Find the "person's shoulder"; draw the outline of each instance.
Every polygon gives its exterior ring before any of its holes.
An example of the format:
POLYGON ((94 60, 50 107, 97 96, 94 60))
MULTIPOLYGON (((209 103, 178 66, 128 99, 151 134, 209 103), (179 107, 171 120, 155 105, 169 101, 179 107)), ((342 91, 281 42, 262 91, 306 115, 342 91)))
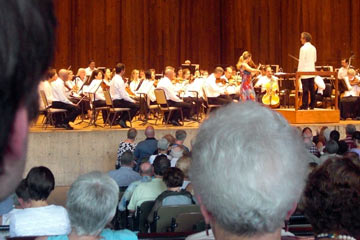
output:
POLYGON ((129 230, 125 229, 126 230, 118 230, 104 229, 101 233, 101 234, 99 235, 108 240, 113 239, 130 240, 136 240, 138 239, 137 235, 133 232, 129 230))
POLYGON ((49 236, 45 239, 50 240, 68 240, 69 239, 67 235, 59 235, 57 236, 49 236))

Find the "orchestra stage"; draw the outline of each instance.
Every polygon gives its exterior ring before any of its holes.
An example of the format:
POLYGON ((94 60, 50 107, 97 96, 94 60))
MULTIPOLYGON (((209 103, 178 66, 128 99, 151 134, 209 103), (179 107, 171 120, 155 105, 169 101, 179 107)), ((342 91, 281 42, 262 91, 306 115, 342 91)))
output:
MULTIPOLYGON (((35 166, 44 165, 50 168, 53 172, 55 176, 57 186, 68 186, 81 174, 91 171, 97 170, 106 172, 114 168, 116 159, 116 155, 119 142, 126 139, 127 129, 122 129, 118 126, 104 128, 100 127, 88 126, 88 122, 83 122, 74 126, 74 130, 70 131, 50 127, 43 129, 41 115, 36 123, 31 127, 29 136, 28 157, 25 173, 31 168, 35 166)), ((191 139, 195 138, 199 124, 198 122, 185 122, 184 126, 179 127, 167 126, 161 124, 155 125, 155 120, 150 120, 148 124, 153 126, 156 130, 156 138, 160 138, 167 134, 175 134, 176 130, 181 129, 185 130, 188 135, 184 145, 190 146, 191 139)), ((342 139, 345 135, 345 124, 353 123, 360 130, 360 121, 348 120, 331 123, 319 118, 317 123, 292 124, 297 127, 310 127, 315 132, 323 126, 327 126, 331 129, 335 129, 339 131, 342 139)), ((143 121, 133 121, 133 125, 138 131, 136 143, 144 139, 144 130, 147 125, 143 125, 143 121)), ((316 111, 322 111, 326 112, 326 110, 317 109, 309 111, 299 110, 298 113, 303 115, 316 113, 316 111)), ((287 109, 278 109, 284 111, 291 111, 287 109)), ((101 126, 102 124, 98 121, 101 126)))

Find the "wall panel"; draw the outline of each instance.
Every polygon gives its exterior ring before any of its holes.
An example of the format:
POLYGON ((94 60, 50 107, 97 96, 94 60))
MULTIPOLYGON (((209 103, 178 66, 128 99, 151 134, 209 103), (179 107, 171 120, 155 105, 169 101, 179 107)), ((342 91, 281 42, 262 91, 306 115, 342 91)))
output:
POLYGON ((287 71, 296 70, 297 62, 290 58, 288 54, 298 56, 300 45, 299 36, 302 31, 309 31, 313 36, 313 41, 318 51, 318 64, 329 64, 338 66, 341 57, 348 57, 352 50, 355 54, 360 52, 359 36, 360 32, 360 2, 356 0, 294 0, 288 1, 270 0, 112 0, 55 0, 56 11, 58 19, 57 42, 54 65, 57 68, 72 66, 75 70, 81 66, 87 66, 89 59, 94 59, 98 66, 113 66, 120 61, 126 63, 128 75, 133 68, 154 68, 159 72, 167 65, 179 66, 185 59, 189 59, 210 70, 218 64, 235 64, 241 53, 245 50, 252 51, 255 62, 279 64, 287 71))

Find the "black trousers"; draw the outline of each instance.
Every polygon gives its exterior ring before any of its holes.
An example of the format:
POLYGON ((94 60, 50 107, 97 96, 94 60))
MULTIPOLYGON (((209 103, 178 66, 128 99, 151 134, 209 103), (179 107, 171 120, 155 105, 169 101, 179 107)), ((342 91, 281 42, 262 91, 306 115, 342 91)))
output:
POLYGON ((123 112, 119 118, 116 120, 121 120, 125 122, 126 121, 131 121, 135 115, 136 115, 139 110, 139 104, 137 103, 128 102, 128 101, 122 99, 120 100, 116 99, 118 100, 113 100, 113 103, 114 107, 119 108, 130 108, 130 120, 128 114, 125 112, 123 112))
MULTIPOLYGON (((190 118, 192 113, 193 104, 184 102, 177 102, 170 100, 168 100, 168 102, 169 106, 174 107, 178 107, 182 108, 183 114, 185 119, 186 118, 190 118)), ((171 121, 173 120, 177 121, 181 120, 181 116, 180 111, 173 111, 172 115, 170 119, 171 121)), ((167 118, 167 113, 166 116, 167 118)))
MULTIPOLYGON (((104 107, 106 106, 106 102, 103 100, 97 100, 93 102, 93 106, 96 108, 100 107, 104 107)), ((105 123, 107 118, 108 112, 106 110, 102 110, 102 114, 103 122, 105 123)))
POLYGON ((65 117, 63 121, 61 118, 57 117, 55 119, 55 123, 58 124, 67 124, 71 121, 72 123, 81 112, 80 108, 76 106, 57 101, 53 101, 52 104, 52 108, 61 109, 65 109, 67 110, 66 119, 65 117))
POLYGON ((223 105, 228 104, 232 102, 232 98, 226 95, 221 95, 218 97, 208 97, 208 102, 209 104, 218 105, 223 105))
POLYGON ((302 100, 302 107, 303 107, 307 108, 309 106, 308 102, 309 94, 310 92, 310 107, 314 108, 316 104, 315 93, 314 82, 314 78, 308 78, 306 79, 301 79, 303 91, 302 100))
POLYGON ((194 113, 199 114, 200 112, 201 106, 204 102, 205 101, 201 98, 191 97, 184 97, 183 100, 184 102, 192 104, 192 110, 191 115, 196 114, 194 113))

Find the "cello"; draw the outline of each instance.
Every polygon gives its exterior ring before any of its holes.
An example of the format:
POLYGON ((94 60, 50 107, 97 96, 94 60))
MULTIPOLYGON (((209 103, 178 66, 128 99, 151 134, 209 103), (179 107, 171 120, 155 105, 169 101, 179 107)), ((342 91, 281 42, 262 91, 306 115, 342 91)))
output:
POLYGON ((266 92, 264 96, 262 98, 262 102, 263 104, 268 106, 271 108, 275 108, 279 107, 280 103, 280 99, 277 93, 278 89, 278 86, 275 80, 271 78, 270 82, 269 82, 265 84, 266 92))

